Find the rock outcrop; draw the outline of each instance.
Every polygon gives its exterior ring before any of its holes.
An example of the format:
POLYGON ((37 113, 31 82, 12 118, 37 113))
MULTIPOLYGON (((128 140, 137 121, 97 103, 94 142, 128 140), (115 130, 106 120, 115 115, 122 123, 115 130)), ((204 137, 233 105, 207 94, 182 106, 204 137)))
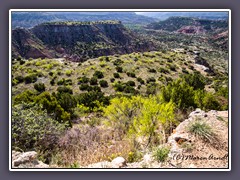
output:
POLYGON ((213 111, 205 112, 199 109, 195 109, 197 110, 189 114, 189 118, 179 124, 172 134, 168 139, 168 143, 171 147, 169 155, 169 163, 177 168, 226 168, 228 165, 228 124, 228 111, 213 111), (216 142, 206 142, 189 132, 188 128, 190 124, 196 122, 196 121, 203 122, 207 124, 211 128, 215 135, 216 142))
POLYGON ((49 165, 45 164, 42 162, 37 160, 37 153, 34 151, 25 152, 23 153, 15 151, 12 151, 12 168, 49 168, 49 165))

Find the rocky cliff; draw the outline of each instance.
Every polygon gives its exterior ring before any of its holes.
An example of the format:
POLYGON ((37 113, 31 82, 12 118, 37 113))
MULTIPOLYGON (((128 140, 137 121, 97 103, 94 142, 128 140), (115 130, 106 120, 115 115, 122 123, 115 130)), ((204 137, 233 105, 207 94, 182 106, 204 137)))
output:
POLYGON ((17 56, 19 55, 26 58, 51 57, 67 57, 74 61, 81 61, 90 58, 106 55, 121 54, 130 53, 136 51, 144 51, 153 50, 154 48, 153 44, 146 42, 126 28, 118 21, 100 21, 98 22, 58 22, 44 23, 36 26, 29 30, 19 28, 12 31, 13 45, 12 43, 13 56, 17 56))

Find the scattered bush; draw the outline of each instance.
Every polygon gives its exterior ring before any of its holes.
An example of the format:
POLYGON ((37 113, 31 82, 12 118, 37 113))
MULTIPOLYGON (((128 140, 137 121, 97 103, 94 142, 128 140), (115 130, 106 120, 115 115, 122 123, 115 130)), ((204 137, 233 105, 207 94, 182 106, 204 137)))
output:
POLYGON ((76 101, 77 99, 78 104, 82 104, 87 107, 90 108, 90 111, 100 110, 103 107, 101 106, 109 105, 109 97, 105 97, 104 94, 104 93, 96 91, 91 91, 87 93, 83 93, 76 96, 76 101))
POLYGON ((26 76, 25 76, 24 80, 26 84, 33 83, 35 83, 37 80, 37 75, 35 74, 31 74, 26 76))
POLYGON ((54 73, 51 71, 49 73, 50 76, 53 76, 54 73))
POLYGON ((123 64, 123 61, 121 59, 117 59, 112 63, 116 66, 119 66, 123 64))
POLYGON ((79 87, 80 90, 82 91, 86 91, 90 88, 88 87, 92 87, 87 84, 81 84, 79 87))
POLYGON ((135 94, 137 94, 140 93, 131 86, 126 83, 123 83, 119 82, 115 84, 114 85, 115 91, 121 92, 135 94))
POLYGON ((45 84, 43 83, 36 83, 35 82, 34 87, 37 91, 41 93, 41 92, 45 91, 45 84))
POLYGON ((20 83, 24 82, 24 77, 22 76, 16 76, 15 78, 18 82, 19 83, 20 83))
POLYGON ((115 73, 113 74, 114 78, 120 78, 120 77, 119 73, 115 73))
POLYGON ((20 60, 20 65, 22 65, 26 62, 24 60, 20 60))
POLYGON ((78 80, 78 84, 87 83, 89 82, 89 78, 88 78, 85 76, 81 77, 79 77, 78 80))
POLYGON ((66 85, 72 85, 72 79, 66 79, 64 83, 64 85, 68 86, 66 85))
POLYGON ((182 72, 186 74, 190 74, 189 73, 186 69, 187 68, 182 68, 182 72))
POLYGON ((152 68, 153 69, 149 69, 148 72, 154 73, 158 72, 156 70, 152 68))
POLYGON ((147 79, 147 83, 151 83, 151 82, 155 83, 156 81, 157 80, 153 77, 151 77, 147 79))
POLYGON ((138 76, 137 81, 141 83, 139 84, 144 84, 145 83, 143 79, 140 77, 139 78, 138 76))
POLYGON ((188 74, 183 76, 183 78, 188 84, 194 88, 194 90, 199 89, 204 89, 206 84, 205 78, 199 73, 196 73, 192 74, 188 74))
POLYGON ((113 83, 115 80, 116 79, 112 78, 109 80, 113 83))
POLYGON ((103 78, 104 76, 102 72, 100 71, 95 71, 93 75, 94 76, 98 78, 99 79, 103 78))
POLYGON ((99 82, 100 86, 106 88, 104 87, 108 87, 108 82, 105 80, 100 80, 99 82))
POLYGON ((159 72, 162 73, 166 74, 169 73, 169 70, 168 70, 164 68, 160 68, 159 72))
POLYGON ((127 74, 130 78, 131 77, 135 78, 136 77, 135 73, 131 72, 127 72, 127 74))
POLYGON ((72 74, 72 70, 66 70, 65 73, 67 76, 71 76, 72 74))
POLYGON ((122 73, 123 72, 123 68, 119 66, 117 66, 116 69, 117 72, 122 73))
POLYGON ((57 88, 57 91, 60 93, 66 93, 73 94, 73 93, 72 89, 69 88, 65 86, 61 86, 57 88))
POLYGON ((97 77, 93 76, 90 80, 90 85, 97 85, 98 84, 98 80, 97 77))
POLYGON ((57 85, 64 85, 65 81, 64 77, 63 79, 60 79, 57 83, 57 85))
POLYGON ((151 83, 147 85, 146 95, 155 95, 157 91, 157 84, 155 83, 151 83))
POLYGON ((52 86, 55 85, 55 79, 53 79, 55 78, 51 79, 50 83, 52 86))
POLYGON ((135 82, 133 81, 128 81, 126 84, 126 85, 131 86, 135 86, 135 82))
POLYGON ((92 91, 101 92, 101 88, 98 86, 89 86, 88 92, 92 91))

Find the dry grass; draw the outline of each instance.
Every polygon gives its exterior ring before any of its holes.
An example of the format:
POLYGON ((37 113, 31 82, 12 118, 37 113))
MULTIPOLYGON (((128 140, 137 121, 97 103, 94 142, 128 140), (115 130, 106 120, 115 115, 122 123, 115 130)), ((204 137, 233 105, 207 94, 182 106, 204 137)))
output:
POLYGON ((105 130, 95 127, 83 126, 80 128, 75 127, 67 131, 65 135, 61 139, 59 143, 59 149, 58 154, 53 157, 51 164, 56 164, 54 165, 65 167, 69 167, 74 164, 78 164, 83 167, 84 166, 102 161, 111 160, 117 156, 121 156, 127 159, 128 155, 133 149, 133 145, 129 141, 125 140, 121 140, 117 141, 113 131, 109 129, 105 130))

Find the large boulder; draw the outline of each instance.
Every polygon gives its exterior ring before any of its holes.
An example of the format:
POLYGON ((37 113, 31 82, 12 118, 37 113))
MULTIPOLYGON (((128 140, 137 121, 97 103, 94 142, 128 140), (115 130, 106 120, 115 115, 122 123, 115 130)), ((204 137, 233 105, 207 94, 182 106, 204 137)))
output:
POLYGON ((114 159, 113 159, 111 163, 112 163, 112 167, 115 168, 121 168, 127 166, 126 161, 123 157, 118 157, 114 159))
POLYGON ((12 168, 49 168, 49 165, 45 164, 42 162, 37 160, 37 153, 35 151, 23 152, 23 153, 15 151, 12 151, 12 168))

